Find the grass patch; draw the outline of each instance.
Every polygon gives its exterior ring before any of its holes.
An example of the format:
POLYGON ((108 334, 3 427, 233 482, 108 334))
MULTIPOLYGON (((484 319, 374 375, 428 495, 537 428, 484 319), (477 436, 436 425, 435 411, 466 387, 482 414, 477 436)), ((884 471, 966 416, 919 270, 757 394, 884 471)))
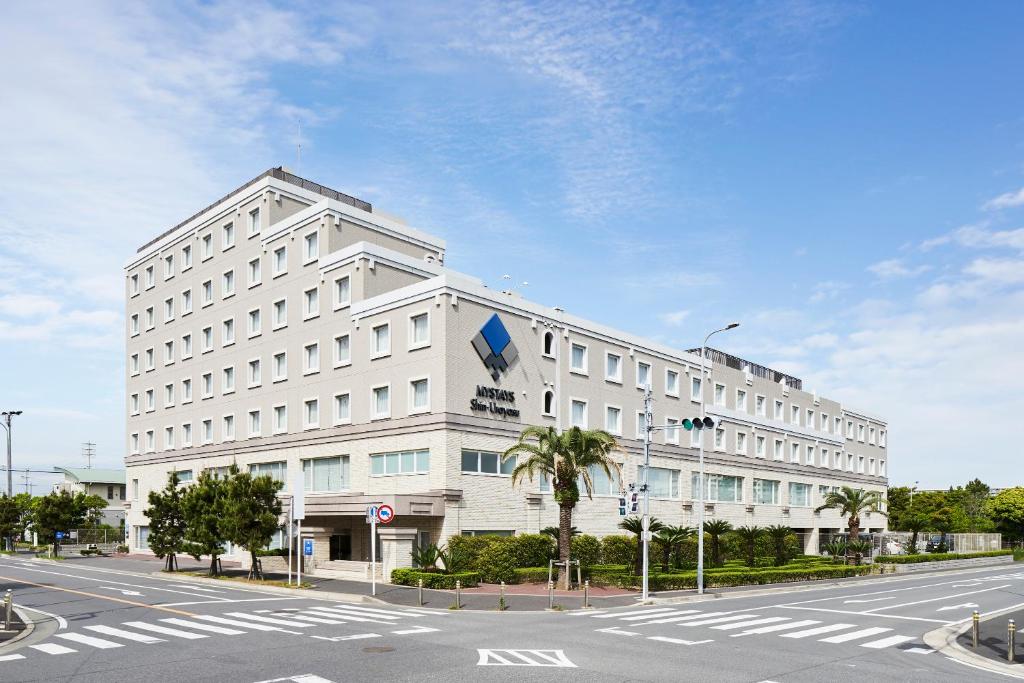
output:
POLYGON ((277 579, 273 580, 268 579, 254 580, 241 576, 220 575, 212 576, 205 572, 196 572, 184 571, 168 572, 165 570, 160 570, 164 573, 172 575, 183 575, 241 583, 249 585, 269 586, 296 589, 307 589, 312 588, 312 584, 304 582, 300 585, 288 585, 286 581, 277 579))

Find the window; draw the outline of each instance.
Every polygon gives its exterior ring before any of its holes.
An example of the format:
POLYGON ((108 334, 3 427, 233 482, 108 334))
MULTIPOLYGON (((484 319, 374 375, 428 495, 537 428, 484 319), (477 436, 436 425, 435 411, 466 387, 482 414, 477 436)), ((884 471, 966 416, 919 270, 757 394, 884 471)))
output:
POLYGON ((755 395, 755 415, 762 417, 766 417, 766 397, 762 395, 755 395))
POLYGON ((164 344, 164 355, 165 359, 164 361, 165 365, 173 364, 174 360, 174 341, 166 341, 164 344))
POLYGON ((225 394, 233 393, 235 389, 235 383, 234 366, 229 366, 222 369, 222 393, 225 394))
POLYGON ((755 457, 764 458, 766 454, 765 452, 766 448, 766 437, 760 435, 756 435, 755 440, 755 457))
POLYGON ((635 424, 636 430, 636 438, 640 439, 644 439, 647 425, 646 417, 642 411, 636 411, 636 420, 635 424))
MULTIPOLYGON (((706 485, 704 498, 704 502, 742 502, 742 478, 730 476, 711 474, 706 474, 705 480, 706 485)), ((698 497, 700 491, 699 482, 699 473, 693 472, 691 482, 694 500, 698 497)))
POLYGON ((273 433, 277 434, 287 432, 288 427, 287 416, 287 405, 278 405, 273 407, 273 433))
POLYGON ((696 401, 701 401, 701 378, 697 377, 691 377, 691 400, 696 401))
POLYGON ((426 378, 415 379, 410 381, 410 407, 409 412, 424 412, 429 410, 429 380, 426 378))
POLYGON ((805 420, 806 420, 805 425, 810 429, 815 429, 815 411, 811 409, 806 409, 805 420))
POLYGON ((229 346, 235 343, 234 322, 233 318, 229 318, 222 321, 222 346, 229 346))
POLYGON ((304 490, 312 492, 323 492, 342 491, 349 488, 349 456, 343 456, 312 459, 306 459, 302 461, 302 466, 304 481, 304 490))
POLYGON ((725 394, 726 388, 724 384, 715 383, 714 390, 714 404, 720 406, 725 406, 725 394))
POLYGON ((351 364, 351 357, 350 336, 348 333, 339 335, 334 338, 334 363, 335 367, 351 364))
POLYGON ((814 454, 815 456, 815 450, 814 446, 808 445, 806 449, 805 465, 814 465, 815 463, 814 454))
POLYGON ((837 437, 841 436, 841 432, 842 420, 840 417, 834 417, 834 427, 833 432, 837 437))
POLYGON ((155 410, 155 393, 153 389, 147 389, 145 392, 146 407, 146 411, 149 412, 155 410))
POLYGON ((202 338, 202 352, 205 353, 213 350, 213 336, 212 327, 206 327, 201 330, 202 338))
POLYGON ((372 419, 380 419, 390 417, 390 385, 384 385, 372 388, 371 392, 372 404, 372 419))
POLYGON ((303 359, 304 365, 303 374, 311 374, 319 372, 319 347, 318 343, 312 343, 304 346, 303 351, 303 359))
POLYGON ((182 249, 182 272, 192 267, 192 249, 190 245, 185 245, 182 249))
POLYGON ((665 442, 671 444, 679 444, 679 430, 677 426, 679 424, 679 420, 675 418, 666 418, 666 427, 669 427, 665 431, 665 442))
POLYGON ((588 424, 587 413, 587 402, 581 400, 573 399, 571 402, 571 426, 574 426, 586 429, 588 424))
POLYGON ((272 306, 273 316, 272 325, 275 330, 287 325, 287 299, 281 299, 274 302, 272 306))
MULTIPOLYGON (((601 468, 595 465, 589 465, 588 472, 593 485, 593 495, 598 496, 618 496, 622 488, 620 480, 620 474, 617 468, 611 467, 611 477, 601 468)), ((578 482, 578 487, 581 494, 585 494, 586 488, 581 476, 578 482)))
POLYGON ((737 454, 747 455, 747 434, 743 432, 737 432, 736 435, 735 449, 737 454))
POLYGON ((248 361, 248 371, 247 382, 249 388, 257 387, 261 385, 261 362, 259 358, 248 361))
POLYGON ((134 336, 138 335, 140 333, 139 316, 138 314, 132 314, 130 318, 130 323, 129 327, 131 335, 134 336))
POLYGON ((174 259, 173 255, 169 255, 164 257, 164 276, 165 280, 174 277, 174 259))
POLYGON ((390 329, 389 322, 373 327, 371 331, 371 358, 376 358, 388 355, 390 354, 390 329))
POLYGON ((190 378, 186 378, 182 380, 182 403, 190 403, 192 400, 192 382, 190 378))
POLYGON ((800 410, 799 406, 795 405, 791 405, 791 412, 790 421, 793 425, 800 426, 800 410))
POLYGON ((139 354, 136 353, 131 355, 130 360, 130 370, 132 375, 138 375, 140 371, 139 354))
POLYGON ((146 289, 149 289, 155 286, 154 267, 151 265, 146 267, 145 271, 146 281, 146 289))
POLYGON ((303 244, 304 248, 304 263, 308 263, 317 259, 319 255, 319 245, 318 232, 313 232, 304 236, 303 244))
MULTIPOLYGON (((675 499, 679 497, 679 477, 680 473, 678 470, 656 467, 650 467, 647 473, 649 490, 652 497, 659 498, 668 498, 675 499)), ((638 467, 638 479, 643 482, 643 466, 638 467)))
POLYGON ((319 315, 319 292, 317 288, 312 288, 304 291, 304 319, 307 319, 315 317, 319 315))
POLYGON ((699 429, 693 429, 689 432, 690 434, 690 445, 695 448, 700 446, 702 437, 703 430, 699 429))
POLYGON ((784 418, 784 403, 780 400, 775 400, 774 405, 774 413, 773 415, 775 420, 782 421, 784 418))
POLYGON ((149 348, 145 350, 146 364, 146 371, 152 371, 155 367, 155 356, 153 348, 149 348))
POLYGON ((846 434, 846 439, 852 439, 854 432, 854 423, 851 421, 847 421, 846 434))
POLYGON ((164 386, 165 391, 164 400, 164 407, 172 407, 174 404, 174 383, 169 383, 164 386))
POLYGON ((800 445, 796 443, 792 443, 791 446, 790 463, 800 463, 800 445))
POLYGON ((182 434, 181 443, 182 447, 191 447, 192 443, 192 434, 191 423, 183 423, 181 426, 181 436, 182 434))
POLYGON ((235 436, 234 427, 234 415, 225 415, 222 419, 222 441, 234 440, 235 436))
POLYGON ((879 447, 885 448, 887 444, 886 441, 886 430, 880 430, 879 435, 879 447))
POLYGON ((510 476, 516 465, 516 460, 514 456, 502 461, 499 453, 468 450, 463 450, 461 454, 461 471, 465 473, 510 476))
POLYGON ((606 352, 605 356, 606 360, 605 379, 612 382, 622 382, 622 357, 618 354, 606 352))
POLYGON ((259 233, 261 228, 260 213, 260 209, 257 207, 249 212, 248 231, 248 236, 253 236, 259 233))
POLYGON ((346 392, 340 393, 334 395, 334 423, 337 424, 349 423, 351 420, 351 403, 350 394, 346 392))
POLYGON ((344 276, 334 279, 334 307, 338 308, 349 305, 351 300, 350 277, 344 276))
POLYGON ((303 410, 304 428, 309 429, 319 427, 319 404, 318 399, 306 399, 303 404, 304 409, 303 410))
POLYGON ((138 393, 133 393, 130 397, 130 403, 129 401, 131 415, 136 415, 140 413, 140 402, 138 393))
POLYGON ((225 299, 234 295, 235 291, 235 285, 234 274, 233 269, 224 272, 222 275, 222 298, 225 299))
POLYGON ((829 451, 824 448, 819 448, 819 466, 824 467, 828 467, 830 462, 829 457, 829 451))
POLYGON ((252 287, 261 284, 261 261, 260 257, 256 257, 248 262, 248 266, 247 270, 248 276, 248 287, 252 287))
POLYGON ((210 444, 213 440, 213 434, 212 419, 204 419, 201 424, 202 426, 202 444, 210 444))
POLYGON ((862 424, 857 424, 857 440, 863 443, 865 440, 865 426, 862 424))
POLYGON ((736 389, 736 402, 735 407, 737 411, 746 412, 747 410, 747 391, 740 389, 736 389))
POLYGON ((146 440, 146 452, 151 453, 155 451, 155 434, 153 430, 147 430, 145 434, 146 440))
POLYGON ((277 461, 279 462, 257 463, 249 465, 249 471, 254 476, 269 476, 276 481, 284 483, 287 481, 287 461, 277 461))
POLYGON ((202 382, 202 398, 205 399, 213 397, 213 386, 212 373, 204 373, 201 378, 202 382))
POLYGON ((203 235, 200 241, 201 245, 201 257, 204 261, 212 257, 213 255, 212 234, 203 235))
POLYGON ((287 246, 283 245, 273 250, 273 273, 274 277, 284 274, 287 270, 287 246))
POLYGON ((261 436, 261 411, 258 409, 249 411, 248 416, 248 434, 250 438, 261 436))
POLYGON ((212 280, 208 280, 202 283, 202 305, 204 307, 213 303, 213 297, 212 280))
POLYGON ((164 323, 168 322, 174 319, 174 301, 173 297, 165 299, 164 304, 164 323))
POLYGON ((251 338, 261 334, 261 309, 259 308, 248 311, 248 337, 251 338))
POLYGON ((233 223, 228 223, 222 227, 222 250, 226 251, 234 246, 235 242, 235 235, 233 223))
POLYGON ((820 430, 827 432, 831 430, 831 425, 828 413, 821 413, 820 420, 820 430))
POLYGON ((152 329, 155 325, 155 316, 153 307, 149 307, 145 310, 146 320, 146 329, 148 330, 152 329))
POLYGON ((409 349, 415 349, 425 347, 430 345, 430 338, 429 313, 420 313, 410 316, 409 321, 410 338, 409 339, 409 349))
POLYGON ((282 381, 287 379, 287 353, 283 351, 273 355, 273 381, 275 382, 282 381))
POLYGON ((636 370, 637 382, 637 388, 645 388, 651 384, 651 364, 637 360, 636 370))
POLYGON ((606 413, 605 430, 614 435, 621 435, 621 408, 614 406, 606 406, 606 413))
POLYGON ((571 345, 570 364, 570 371, 581 374, 587 374, 587 347, 580 344, 574 343, 571 345))
POLYGON ((542 350, 542 355, 553 358, 555 353, 555 334, 550 330, 546 330, 543 335, 542 350))
POLYGON ((423 474, 429 472, 429 450, 410 451, 370 454, 371 476, 381 476, 407 474, 423 474))
POLYGON ((670 369, 666 369, 666 388, 665 390, 667 395, 678 397, 679 393, 679 374, 677 371, 670 369))
POLYGON ((774 442, 773 458, 777 461, 782 461, 784 458, 784 444, 782 440, 776 439, 774 442))
POLYGON ((811 504, 811 485, 803 483, 789 482, 789 505, 796 507, 809 507, 811 504))
POLYGON ((543 414, 547 416, 554 416, 554 393, 551 389, 544 392, 543 403, 543 414))
POLYGON ((132 274, 130 277, 130 293, 132 297, 138 294, 140 290, 139 285, 139 278, 138 274, 132 274))
POLYGON ((135 548, 144 550, 149 548, 148 544, 149 526, 135 526, 136 536, 135 548))
POLYGON ((753 504, 774 505, 779 505, 779 496, 780 482, 771 480, 753 479, 753 504))
POLYGON ((725 430, 721 428, 716 428, 714 436, 714 446, 716 450, 724 450, 725 446, 725 430))
POLYGON ((188 289, 181 292, 181 307, 183 316, 192 313, 193 308, 192 297, 192 289, 188 289))

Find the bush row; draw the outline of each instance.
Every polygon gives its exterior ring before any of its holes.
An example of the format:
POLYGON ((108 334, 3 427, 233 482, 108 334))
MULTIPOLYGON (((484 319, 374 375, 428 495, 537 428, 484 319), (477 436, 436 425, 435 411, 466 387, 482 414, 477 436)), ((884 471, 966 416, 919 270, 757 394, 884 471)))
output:
POLYGON ((1013 555, 1014 550, 997 550, 974 553, 937 553, 906 555, 880 555, 874 558, 874 563, 909 564, 950 560, 956 560, 1013 555))
MULTIPOLYGON (((870 573, 870 566, 825 566, 806 568, 781 568, 758 570, 709 572, 705 574, 705 586, 710 587, 728 587, 746 585, 755 585, 815 580, 845 578, 870 573)), ((653 590, 691 589, 696 587, 696 571, 667 574, 652 574, 649 578, 649 587, 653 590)), ((620 574, 616 585, 623 588, 636 588, 640 586, 641 577, 620 574)))
POLYGON ((481 577, 478 572, 463 572, 451 574, 442 574, 434 572, 423 572, 408 568, 397 568, 392 571, 391 582, 397 585, 418 586, 418 582, 421 578, 425 588, 440 589, 454 589, 457 581, 461 581, 461 587, 473 587, 479 584, 481 577))

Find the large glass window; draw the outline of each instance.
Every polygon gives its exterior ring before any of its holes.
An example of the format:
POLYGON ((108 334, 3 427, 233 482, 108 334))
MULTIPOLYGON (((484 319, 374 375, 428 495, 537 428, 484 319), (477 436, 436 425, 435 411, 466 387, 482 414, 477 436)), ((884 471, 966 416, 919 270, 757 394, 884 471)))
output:
POLYGON ((249 470, 252 475, 256 476, 269 475, 276 481, 283 482, 287 482, 287 464, 285 460, 276 462, 258 463, 249 465, 249 470))
POLYGON ((302 461, 304 481, 304 490, 315 492, 340 491, 348 489, 349 485, 349 456, 344 456, 308 459, 302 461))
MULTIPOLYGON (((742 502, 742 478, 730 476, 711 474, 707 474, 705 479, 706 485, 704 500, 708 502, 742 502)), ((699 473, 693 472, 691 482, 694 500, 699 496, 699 473)))
POLYGON ((511 457, 502 462, 499 453, 463 450, 461 458, 461 469, 463 473, 473 473, 497 475, 510 475, 516 465, 516 457, 511 457))
POLYGON ((753 479, 753 502, 756 504, 775 505, 779 505, 779 496, 780 482, 771 480, 753 479))
POLYGON ((429 450, 418 450, 412 451, 393 452, 370 454, 371 475, 377 476, 405 474, 420 474, 429 472, 429 450))
POLYGON ((811 503, 811 485, 802 483, 790 482, 789 487, 789 502, 791 506, 804 507, 809 507, 811 503))
MULTIPOLYGON (((648 474, 648 481, 651 496, 661 498, 679 498, 679 471, 671 469, 655 467, 651 467, 648 474)), ((638 477, 643 481, 643 467, 641 466, 638 472, 638 477)))
MULTIPOLYGON (((593 484, 593 495, 617 496, 622 489, 619 473, 613 468, 611 471, 612 477, 608 476, 603 469, 595 465, 588 466, 588 471, 593 484)), ((581 475, 577 485, 582 495, 585 495, 585 486, 581 475)))

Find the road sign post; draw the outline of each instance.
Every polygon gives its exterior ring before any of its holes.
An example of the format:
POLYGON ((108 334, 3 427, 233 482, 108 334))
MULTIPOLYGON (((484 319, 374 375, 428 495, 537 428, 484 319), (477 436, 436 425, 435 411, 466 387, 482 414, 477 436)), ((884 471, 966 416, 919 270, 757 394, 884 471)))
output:
MULTIPOLYGON (((297 521, 297 532, 294 542, 298 551, 298 544, 302 543, 301 530, 301 523, 304 518, 304 473, 300 469, 293 474, 291 485, 292 493, 292 501, 291 506, 292 512, 291 519, 297 521)), ((296 565, 296 585, 301 587, 302 564, 304 559, 302 555, 298 554, 296 565)), ((289 571, 291 566, 293 541, 291 524, 289 523, 288 533, 289 571)))
POLYGON ((368 520, 371 526, 371 536, 370 540, 371 550, 371 595, 376 596, 376 542, 377 510, 376 506, 370 506, 367 511, 368 520))

